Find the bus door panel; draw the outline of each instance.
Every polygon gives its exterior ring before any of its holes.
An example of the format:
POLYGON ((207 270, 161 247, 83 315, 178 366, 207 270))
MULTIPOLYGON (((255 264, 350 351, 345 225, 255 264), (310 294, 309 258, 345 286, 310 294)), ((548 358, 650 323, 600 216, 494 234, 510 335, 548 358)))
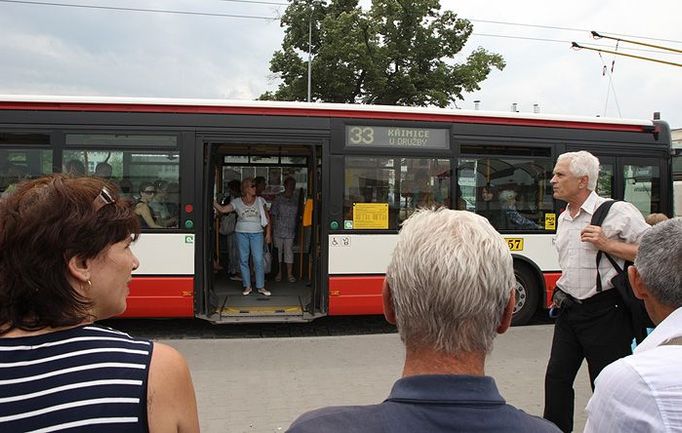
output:
POLYGON ((218 144, 207 140, 202 146, 196 146, 204 151, 203 158, 198 161, 203 162, 202 172, 203 176, 200 192, 196 195, 201 202, 195 204, 202 210, 197 214, 204 217, 197 218, 197 234, 201 236, 201 240, 197 243, 202 247, 197 248, 197 272, 196 279, 199 285, 197 300, 197 309, 201 314, 209 315, 218 308, 218 300, 214 294, 213 286, 214 282, 213 278, 214 258, 218 251, 217 242, 217 233, 213 208, 212 206, 215 192, 218 168, 219 163, 217 153, 218 144))

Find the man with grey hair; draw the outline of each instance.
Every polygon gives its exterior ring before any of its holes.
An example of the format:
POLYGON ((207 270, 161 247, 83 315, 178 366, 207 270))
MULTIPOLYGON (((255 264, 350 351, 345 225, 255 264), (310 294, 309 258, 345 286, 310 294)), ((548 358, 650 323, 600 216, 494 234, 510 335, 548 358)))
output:
POLYGON ((610 281, 618 272, 608 260, 602 259, 597 273, 596 257, 599 250, 611 255, 622 269, 626 260, 632 261, 636 256, 639 239, 650 228, 637 208, 626 202, 614 202, 601 226, 591 225, 592 216, 606 198, 599 197, 595 192, 599 171, 599 160, 589 152, 581 151, 561 154, 553 170, 552 184, 554 198, 567 202, 566 210, 559 216, 555 242, 562 274, 557 283, 553 299, 561 313, 556 321, 550 357, 545 378, 545 400, 544 417, 553 422, 565 433, 573 431, 574 397, 573 382, 582 363, 586 358, 591 384, 594 389, 594 380, 606 365, 631 353, 631 344, 634 334, 630 317, 623 307, 620 295, 610 281), (600 275, 600 285, 596 283, 600 275))
POLYGON ((629 279, 635 295, 644 301, 647 312, 657 327, 635 350, 635 354, 616 361, 605 368, 597 378, 594 394, 587 406, 588 418, 585 431, 591 433, 629 432, 642 433, 657 432, 682 433, 682 347, 682 217, 657 224, 642 237, 638 253, 633 266, 628 269, 629 279))
POLYGON ((386 432, 399 433, 428 432, 432 433, 460 431, 509 433, 560 432, 555 426, 543 419, 531 416, 505 403, 498 391, 493 378, 484 375, 485 356, 491 351, 495 335, 503 333, 509 328, 514 304, 515 281, 512 258, 506 243, 485 218, 470 212, 440 209, 436 210, 419 210, 403 223, 387 274, 383 289, 384 315, 389 322, 396 324, 406 350, 403 377, 395 383, 389 396, 383 403, 366 406, 329 407, 307 413, 298 418, 287 431, 292 433, 323 432, 386 432))

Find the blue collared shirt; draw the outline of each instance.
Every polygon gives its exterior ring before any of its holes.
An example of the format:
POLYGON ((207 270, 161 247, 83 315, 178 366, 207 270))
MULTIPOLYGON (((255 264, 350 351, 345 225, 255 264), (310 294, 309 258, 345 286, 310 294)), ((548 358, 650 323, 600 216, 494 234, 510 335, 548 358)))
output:
POLYGON ((290 433, 324 432, 405 433, 421 432, 438 433, 442 432, 495 433, 560 433, 559 429, 553 424, 541 418, 529 415, 507 404, 498 392, 494 379, 490 377, 455 375, 422 375, 402 378, 397 381, 387 399, 381 404, 362 406, 344 406, 324 408, 309 412, 298 418, 289 429, 290 433))

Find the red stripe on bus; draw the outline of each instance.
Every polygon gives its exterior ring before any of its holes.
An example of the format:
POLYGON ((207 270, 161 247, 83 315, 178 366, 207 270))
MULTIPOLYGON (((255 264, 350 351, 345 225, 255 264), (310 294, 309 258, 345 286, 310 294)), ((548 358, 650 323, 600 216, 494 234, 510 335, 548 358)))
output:
POLYGON ((330 316, 337 315, 354 315, 383 314, 382 291, 384 276, 341 276, 329 278, 329 308, 328 313, 330 316))
POLYGON ((130 291, 127 301, 127 309, 120 317, 157 317, 161 318, 180 317, 194 317, 194 277, 134 277, 129 285, 130 291))
MULTIPOLYGON (((351 315, 374 314, 383 314, 383 307, 381 293, 384 276, 346 276, 342 277, 329 277, 329 315, 351 315)), ((557 281, 561 277, 561 272, 549 272, 543 274, 546 289, 545 298, 545 307, 549 308, 551 304, 551 296, 557 281)))
POLYGON ((615 124, 604 122, 585 122, 568 120, 564 121, 559 120, 495 117, 450 114, 368 111, 348 109, 348 110, 271 107, 197 106, 141 104, 91 103, 18 102, 0 102, 0 109, 5 110, 71 111, 162 113, 262 115, 349 118, 383 120, 413 120, 441 122, 526 126, 635 132, 647 132, 647 127, 636 125, 615 124))
POLYGON ((556 285, 557 280, 561 277, 561 272, 557 272, 553 273, 545 273, 543 274, 545 282, 546 293, 545 300, 545 307, 548 308, 551 306, 552 299, 551 301, 553 291, 556 285))

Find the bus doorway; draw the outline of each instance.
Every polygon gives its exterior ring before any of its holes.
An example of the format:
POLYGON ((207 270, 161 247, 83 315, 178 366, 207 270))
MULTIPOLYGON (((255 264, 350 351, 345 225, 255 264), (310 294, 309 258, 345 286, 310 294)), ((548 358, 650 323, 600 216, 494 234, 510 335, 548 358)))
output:
POLYGON ((307 145, 280 145, 221 143, 207 145, 207 168, 209 175, 207 179, 207 215, 209 219, 204 247, 207 271, 204 280, 206 307, 205 319, 215 323, 309 321, 325 314, 321 273, 319 210, 314 208, 320 187, 321 146, 307 145), (264 199, 266 211, 270 217, 272 243, 264 246, 265 288, 269 294, 257 292, 253 259, 249 258, 248 269, 252 292, 244 295, 244 267, 240 265, 239 238, 236 213, 213 212, 213 200, 223 206, 242 196, 241 182, 249 177, 256 186, 256 195, 264 199))

